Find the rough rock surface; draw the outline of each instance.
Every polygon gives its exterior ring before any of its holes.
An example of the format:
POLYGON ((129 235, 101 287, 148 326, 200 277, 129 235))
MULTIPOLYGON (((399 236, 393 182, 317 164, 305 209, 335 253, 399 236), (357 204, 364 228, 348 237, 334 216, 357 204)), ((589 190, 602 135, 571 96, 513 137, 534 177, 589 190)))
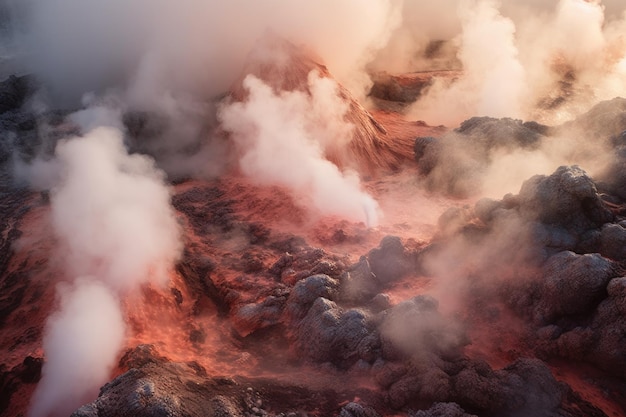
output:
POLYGON ((330 389, 321 394, 295 385, 275 383, 261 379, 208 377, 205 370, 198 363, 175 363, 159 355, 152 346, 141 346, 126 353, 122 365, 127 371, 102 387, 97 399, 73 412, 72 417, 134 416, 188 417, 220 417, 279 416, 302 417, 313 411, 326 415, 338 415, 344 417, 374 417, 379 416, 371 406, 350 402, 341 409, 342 400, 356 396, 367 396, 376 401, 376 395, 365 390, 357 391, 346 387, 345 392, 337 392, 330 389))
POLYGON ((536 149, 542 142, 550 131, 548 127, 536 123, 510 119, 498 119, 486 117, 476 117, 463 122, 459 128, 439 138, 427 137, 420 137, 415 140, 414 147, 414 155, 419 167, 420 174, 425 177, 425 185, 431 190, 436 190, 455 197, 465 197, 473 195, 480 191, 480 182, 486 166, 491 162, 494 155, 511 152, 521 149, 529 150, 536 149))
POLYGON ((607 294, 607 284, 617 275, 617 269, 615 264, 597 254, 578 255, 572 252, 561 252, 549 258, 543 269, 543 278, 537 285, 537 302, 535 306, 535 321, 542 324, 554 322, 558 317, 588 314, 607 294))
POLYGON ((599 196, 598 191, 593 181, 583 170, 576 166, 562 166, 551 176, 535 176, 524 183, 518 197, 520 203, 519 210, 523 217, 530 220, 536 220, 544 224, 560 226, 566 229, 572 229, 580 233, 600 226, 613 220, 614 216, 599 196))
POLYGON ((467 414, 458 404, 454 403, 437 403, 427 410, 421 410, 408 414, 412 417, 476 417, 473 415, 467 414))
POLYGON ((482 306, 487 295, 510 306, 529 323, 531 337, 538 337, 538 342, 527 341, 543 357, 562 357, 590 362, 611 373, 623 377, 626 364, 626 358, 619 346, 626 341, 626 326, 618 318, 621 310, 620 291, 624 265, 624 234, 623 219, 607 201, 608 197, 599 193, 596 183, 578 166, 559 167, 552 175, 533 177, 524 183, 518 195, 507 195, 500 201, 485 199, 478 201, 473 210, 459 211, 442 216, 442 228, 447 227, 441 242, 432 246, 431 252, 460 245, 487 247, 490 261, 486 263, 491 270, 483 270, 475 259, 469 258, 459 262, 471 264, 473 271, 483 277, 493 275, 497 276, 487 280, 473 279, 473 290, 483 299, 482 306), (525 256, 510 256, 511 252, 525 256), (496 260, 507 260, 501 264, 496 260))

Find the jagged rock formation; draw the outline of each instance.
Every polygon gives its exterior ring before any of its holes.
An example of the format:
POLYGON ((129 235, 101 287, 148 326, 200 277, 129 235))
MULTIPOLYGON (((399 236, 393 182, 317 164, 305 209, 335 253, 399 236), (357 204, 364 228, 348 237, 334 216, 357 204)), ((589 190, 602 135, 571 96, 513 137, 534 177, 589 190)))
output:
MULTIPOLYGON (((341 168, 352 168, 366 176, 397 169, 412 157, 411 142, 392 135, 356 100, 348 90, 341 85, 337 84, 339 98, 349 107, 343 119, 354 126, 351 140, 347 144, 328 148, 325 156, 341 168)), ((268 32, 258 43, 248 59, 241 76, 231 89, 230 94, 231 100, 243 101, 248 97, 242 81, 249 75, 253 75, 271 87, 277 92, 286 91, 303 91, 310 95, 307 76, 313 71, 323 78, 333 79, 332 75, 319 58, 305 48, 294 45, 272 33, 268 32), (263 55, 268 54, 270 59, 263 55)))
MULTIPOLYGON (((616 207, 605 202, 612 197, 600 194, 593 180, 580 167, 561 167, 550 176, 536 176, 524 183, 519 195, 506 197, 502 201, 480 200, 472 212, 479 220, 478 228, 470 213, 459 222, 464 225, 454 229, 452 241, 461 237, 486 245, 497 236, 507 235, 514 236, 517 253, 527 252, 521 259, 509 256, 510 247, 497 243, 492 248, 490 256, 507 259, 509 270, 519 268, 516 274, 496 280, 488 280, 486 285, 498 285, 497 295, 532 324, 531 336, 540 340, 533 348, 545 357, 560 357, 589 362, 623 379, 626 357, 620 347, 625 342, 626 328, 618 316, 621 309, 621 292, 624 269, 622 217, 616 207)), ((491 261, 490 266, 500 275, 508 269, 499 268, 491 261)))

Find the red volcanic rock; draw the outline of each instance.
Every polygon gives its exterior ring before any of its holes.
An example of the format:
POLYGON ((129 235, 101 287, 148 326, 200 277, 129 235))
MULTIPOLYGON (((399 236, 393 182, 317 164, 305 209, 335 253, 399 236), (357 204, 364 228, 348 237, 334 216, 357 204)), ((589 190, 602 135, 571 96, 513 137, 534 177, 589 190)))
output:
MULTIPOLYGON (((369 175, 396 169, 412 158, 412 139, 390 134, 353 96, 343 85, 337 84, 338 94, 341 100, 347 104, 348 110, 344 117, 345 121, 354 126, 352 137, 348 144, 329 147, 326 151, 326 158, 333 162, 341 168, 355 169, 362 174, 369 175)), ((278 92, 285 91, 303 91, 310 95, 308 80, 309 74, 314 70, 320 77, 333 79, 332 75, 320 59, 304 47, 297 46, 268 31, 258 42, 248 59, 241 76, 231 89, 230 96, 233 101, 245 101, 248 93, 243 84, 243 80, 249 75, 253 75, 278 92)))

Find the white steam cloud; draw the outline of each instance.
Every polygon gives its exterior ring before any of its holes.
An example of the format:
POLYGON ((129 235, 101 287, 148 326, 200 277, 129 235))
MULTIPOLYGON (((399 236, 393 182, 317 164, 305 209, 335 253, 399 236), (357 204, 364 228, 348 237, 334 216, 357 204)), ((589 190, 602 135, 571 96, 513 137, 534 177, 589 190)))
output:
MULTIPOLYGON (((179 229, 170 201, 169 189, 164 185, 163 173, 157 169, 151 159, 142 155, 129 155, 124 147, 122 131, 114 127, 97 127, 85 135, 59 143, 56 149, 57 159, 51 166, 56 166, 58 183, 51 191, 51 206, 54 229, 59 240, 60 252, 67 264, 68 276, 77 278, 59 286, 60 311, 52 315, 47 323, 43 341, 46 358, 41 380, 34 395, 30 412, 31 417, 66 415, 97 394, 98 388, 107 381, 124 341, 125 327, 120 301, 121 297, 146 283, 165 284, 168 279, 168 270, 176 259, 180 250, 179 229)), ((102 117, 102 108, 86 112, 74 116, 89 125, 94 115, 102 117)))
MULTIPOLYGON (((447 41, 452 47, 447 50, 449 65, 456 57, 464 74, 455 83, 437 81, 413 108, 410 114, 432 124, 441 123, 454 126, 472 116, 512 117, 537 120, 549 123, 561 123, 586 110, 599 101, 626 94, 626 45, 623 34, 626 27, 626 4, 611 1, 561 0, 557 2, 518 2, 511 0, 457 0, 441 4, 437 11, 444 23, 440 32, 426 24, 423 31, 433 35, 414 44, 403 53, 413 57, 414 69, 430 69, 426 60, 418 58, 433 39, 447 41)), ((398 39, 392 38, 390 45, 406 45, 406 38, 415 37, 415 31, 408 31, 404 25, 396 32, 398 39)), ((420 7, 417 3, 412 6, 417 11, 420 7)))
POLYGON ((348 108, 347 104, 338 96, 336 83, 312 71, 307 78, 311 96, 302 91, 284 91, 276 93, 270 87, 254 76, 248 76, 243 84, 249 95, 245 101, 228 104, 220 109, 219 118, 224 129, 231 133, 241 153, 240 168, 242 172, 261 183, 286 185, 299 197, 309 196, 310 203, 322 214, 338 215, 350 219, 364 222, 369 226, 375 226, 378 221, 378 203, 362 189, 357 173, 340 171, 338 167, 324 157, 325 151, 339 144, 350 142, 353 126, 343 120, 348 108))
POLYGON ((463 1, 458 9, 462 27, 458 57, 462 63, 464 72, 461 79, 451 85, 444 83, 434 85, 426 99, 420 101, 414 111, 420 116, 432 123, 450 125, 457 124, 472 115, 485 115, 499 117, 520 115, 520 106, 525 83, 524 69, 518 59, 518 52, 514 42, 515 26, 511 20, 502 16, 496 7, 497 3, 490 1, 463 1))
POLYGON ((68 416, 81 404, 92 399, 101 385, 108 380, 110 372, 125 336, 125 325, 117 297, 103 283, 87 278, 81 278, 72 286, 59 286, 61 310, 53 314, 48 320, 43 346, 46 356, 46 361, 42 377, 33 400, 33 405, 30 411, 30 416, 68 416))

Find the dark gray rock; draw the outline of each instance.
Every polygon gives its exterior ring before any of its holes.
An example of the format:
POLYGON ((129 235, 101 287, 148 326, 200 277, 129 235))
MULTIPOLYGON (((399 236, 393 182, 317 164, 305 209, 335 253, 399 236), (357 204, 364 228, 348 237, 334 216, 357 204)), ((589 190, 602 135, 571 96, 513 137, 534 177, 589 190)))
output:
POLYGON ((281 320, 283 309, 286 302, 286 297, 269 296, 260 303, 248 303, 238 308, 233 314, 232 319, 233 326, 240 336, 244 337, 258 330, 279 324, 281 320))
POLYGON ((556 416, 563 399, 563 387, 555 380, 547 366, 542 362, 536 359, 519 359, 512 364, 500 371, 494 371, 486 364, 472 363, 454 378, 454 387, 455 393, 453 401, 457 402, 466 409, 480 410, 497 413, 501 415, 524 415, 530 413, 535 416, 556 416))
POLYGON ((440 161, 441 154, 443 150, 443 146, 439 139, 432 137, 419 137, 415 139, 414 146, 414 152, 415 160, 418 164, 420 174, 426 176, 430 174, 440 161))
POLYGON ((620 225, 616 224, 607 224, 601 229, 600 236, 600 252, 602 255, 617 261, 622 261, 626 260, 626 229, 620 225))
POLYGON ((158 417, 196 417, 204 416, 227 417, 237 417, 244 416, 243 410, 236 400, 220 394, 220 390, 203 378, 196 376, 195 371, 181 364, 163 363, 159 365, 149 364, 139 368, 133 368, 102 387, 99 397, 93 402, 82 407, 72 414, 72 417, 100 417, 113 416, 158 417))
POLYGON ((351 302, 364 302, 372 298, 380 291, 381 285, 372 271, 367 257, 362 256, 359 262, 348 268, 341 280, 341 298, 351 302))
POLYGON ((545 134, 548 133, 549 127, 534 123, 525 123, 520 120, 505 118, 499 119, 488 117, 474 117, 463 122, 457 130, 455 131, 467 137, 474 143, 488 150, 500 148, 511 149, 521 148, 526 149, 535 149, 541 142, 545 134))
POLYGON ((581 234, 587 230, 599 227, 604 224, 613 220, 614 216, 599 197, 597 188, 592 180, 583 170, 576 166, 562 166, 553 174, 549 176, 538 175, 531 178, 523 184, 518 197, 520 203, 519 211, 523 218, 576 231, 581 234))
POLYGON ((344 406, 340 412, 339 417, 381 417, 373 408, 362 405, 354 402, 351 402, 344 406))
POLYGON ((409 413, 409 417, 478 417, 474 415, 466 413, 458 404, 454 403, 437 403, 427 410, 420 410, 415 412, 409 413))
POLYGON ((587 112, 579 116, 574 120, 563 125, 559 129, 564 132, 584 132, 589 135, 593 135, 593 139, 601 141, 608 141, 615 136, 626 130, 626 98, 617 97, 611 100, 603 101, 595 105, 587 112))
POLYGON ((335 298, 338 292, 339 282, 336 280, 326 275, 314 275, 296 283, 289 295, 284 312, 284 320, 289 326, 299 321, 304 318, 315 301, 319 298, 323 298, 331 300, 335 298))
POLYGON ((372 335, 373 326, 370 324, 368 316, 361 310, 352 309, 345 311, 340 308, 333 302, 324 298, 320 297, 313 304, 304 318, 293 328, 294 347, 298 353, 310 360, 320 363, 329 362, 342 369, 347 369, 353 366, 359 359, 370 360, 376 355, 374 351, 378 342, 376 337, 372 335))
POLYGON ((486 169, 493 159, 495 155, 514 151, 520 149, 537 149, 550 131, 548 127, 533 123, 525 123, 521 121, 506 118, 498 119, 487 117, 475 117, 462 123, 460 127, 438 139, 427 137, 417 138, 414 145, 415 158, 418 163, 420 174, 425 177, 425 185, 429 190, 442 192, 454 197, 463 198, 473 195, 481 191, 483 177, 486 169))
POLYGON ((560 341, 563 352, 568 355, 572 352, 581 352, 584 357, 580 359, 592 362, 608 372, 621 378, 626 378, 626 339, 626 322, 622 319, 626 314, 626 278, 620 277, 611 280, 607 287, 608 297, 602 301, 598 307, 590 326, 578 339, 571 338, 560 341))
POLYGON ((384 285, 396 281, 404 277, 412 271, 416 269, 415 257, 404 246, 400 238, 393 236, 386 236, 381 242, 378 248, 372 249, 367 256, 371 270, 379 284, 384 285))
POLYGON ((613 262, 597 254, 580 255, 566 251, 553 256, 548 260, 543 269, 544 278, 538 285, 538 301, 534 311, 535 321, 541 324, 549 324, 559 317, 577 315, 588 313, 606 296, 606 287, 610 280, 616 276, 616 267, 613 262))

